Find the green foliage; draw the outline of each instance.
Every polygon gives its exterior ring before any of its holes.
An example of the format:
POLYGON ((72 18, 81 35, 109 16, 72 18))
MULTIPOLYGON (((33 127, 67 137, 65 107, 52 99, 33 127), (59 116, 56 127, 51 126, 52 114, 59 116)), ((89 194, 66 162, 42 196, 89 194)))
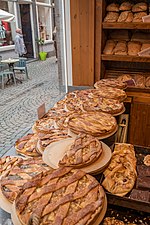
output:
POLYGON ((42 53, 43 51, 43 47, 45 40, 41 38, 37 40, 38 43, 41 47, 42 53))

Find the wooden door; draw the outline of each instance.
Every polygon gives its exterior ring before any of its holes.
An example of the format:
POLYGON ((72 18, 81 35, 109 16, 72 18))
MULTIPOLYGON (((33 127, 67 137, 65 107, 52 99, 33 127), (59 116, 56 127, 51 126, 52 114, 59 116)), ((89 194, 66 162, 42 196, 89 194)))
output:
POLYGON ((87 0, 71 0, 70 2, 71 24, 71 29, 72 61, 73 85, 78 86, 86 86, 93 85, 94 83, 94 9, 95 1, 87 0))
POLYGON ((138 98, 135 97, 131 106, 130 122, 129 127, 129 143, 131 143, 135 145, 150 147, 150 98, 142 98, 138 97, 138 98))

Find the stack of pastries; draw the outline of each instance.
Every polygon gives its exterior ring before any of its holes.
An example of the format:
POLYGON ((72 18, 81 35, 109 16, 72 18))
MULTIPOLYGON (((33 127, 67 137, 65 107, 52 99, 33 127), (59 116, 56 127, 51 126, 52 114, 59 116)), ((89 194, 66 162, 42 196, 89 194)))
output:
POLYGON ((119 143, 115 145, 115 147, 114 151, 112 155, 111 161, 108 167, 104 172, 105 177, 102 183, 102 185, 106 190, 115 195, 122 196, 126 195, 127 193, 131 191, 135 183, 137 177, 136 168, 136 159, 135 155, 134 146, 130 144, 123 143, 119 143))

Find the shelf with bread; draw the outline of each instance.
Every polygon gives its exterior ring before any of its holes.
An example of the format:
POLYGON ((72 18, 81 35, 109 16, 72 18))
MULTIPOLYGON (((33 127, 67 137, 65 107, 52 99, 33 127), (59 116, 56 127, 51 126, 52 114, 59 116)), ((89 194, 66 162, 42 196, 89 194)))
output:
POLYGON ((147 23, 137 22, 132 23, 128 22, 127 23, 121 22, 117 22, 113 23, 103 22, 102 25, 103 29, 139 29, 146 30, 150 28, 150 23, 146 22, 147 23))
POLYGON ((135 56, 123 55, 106 55, 102 54, 101 59, 107 61, 118 61, 133 62, 150 62, 150 57, 135 56))

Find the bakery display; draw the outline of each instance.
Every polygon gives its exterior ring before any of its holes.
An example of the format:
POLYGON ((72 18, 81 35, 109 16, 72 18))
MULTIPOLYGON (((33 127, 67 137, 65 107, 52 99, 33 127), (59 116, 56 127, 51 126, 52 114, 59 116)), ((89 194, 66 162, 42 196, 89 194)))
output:
POLYGON ((113 54, 113 50, 116 44, 117 43, 113 40, 107 40, 106 44, 103 51, 103 54, 108 55, 109 55, 113 54))
POLYGON ((136 56, 138 53, 139 51, 140 53, 141 47, 141 43, 139 42, 129 41, 128 44, 128 55, 136 56))
POLYGON ((71 116, 69 118, 68 122, 68 126, 73 133, 78 134, 82 132, 87 134, 92 135, 96 137, 101 137, 110 134, 116 130, 117 129, 117 125, 116 120, 112 115, 101 112, 90 112, 86 113, 75 113, 71 116))
POLYGON ((40 155, 37 150, 37 146, 38 138, 37 134, 29 134, 23 137, 18 139, 15 144, 16 152, 21 155, 25 156, 34 157, 39 157, 40 155))
POLYGON ((56 142, 60 140, 62 140, 69 137, 68 132, 67 130, 61 130, 53 128, 54 129, 49 130, 49 133, 46 134, 42 133, 38 133, 38 152, 39 150, 40 154, 43 154, 43 152, 47 146, 54 142, 56 142))
POLYGON ((133 145, 129 144, 119 143, 115 145, 115 147, 114 151, 112 155, 111 161, 108 167, 104 172, 105 177, 102 183, 102 186, 108 191, 115 195, 122 196, 126 195, 129 191, 131 191, 135 183, 137 175, 136 170, 136 161, 134 149, 133 145))
POLYGON ((100 214, 102 210, 104 202, 105 196, 103 189, 95 178, 91 176, 80 170, 75 170, 68 167, 63 167, 56 170, 51 171, 41 174, 35 179, 26 183, 18 195, 15 202, 16 212, 19 219, 22 224, 35 224, 34 221, 36 221, 36 224, 65 224, 63 225, 72 224, 88 224, 93 223, 100 214))
POLYGON ((130 11, 132 8, 133 4, 131 2, 125 1, 120 5, 119 10, 122 11, 130 11))
POLYGON ((106 8, 106 11, 111 12, 119 12, 119 4, 113 3, 109 4, 106 8))
POLYGON ((127 86, 128 85, 124 82, 117 80, 119 79, 112 78, 108 78, 106 79, 102 79, 96 82, 94 85, 95 88, 100 88, 101 86, 105 86, 112 87, 120 89, 125 89, 127 86))
POLYGON ((64 166, 79 167, 83 167, 87 165, 92 163, 98 159, 102 152, 103 151, 101 142, 96 138, 90 135, 84 134, 79 134, 75 139, 74 143, 72 144, 66 152, 62 159, 59 162, 59 166, 64 166))
POLYGON ((104 22, 117 22, 117 21, 119 17, 119 13, 115 12, 108 12, 105 18, 104 17, 104 22))
POLYGON ((133 12, 142 12, 147 10, 147 4, 145 2, 142 2, 138 3, 134 5, 133 4, 132 11, 133 12))
POLYGON ((120 14, 118 19, 117 22, 132 22, 133 21, 133 17, 134 17, 132 12, 128 11, 122 11, 124 12, 120 12, 122 13, 120 14))
POLYGON ((1 178, 0 183, 1 192, 9 202, 13 203, 19 191, 25 183, 31 179, 33 177, 42 172, 50 170, 50 167, 44 163, 42 159, 40 158, 30 158, 26 159, 21 159, 6 175, 1 178))
POLYGON ((113 51, 113 54, 116 55, 127 55, 127 46, 126 41, 118 41, 113 51))

